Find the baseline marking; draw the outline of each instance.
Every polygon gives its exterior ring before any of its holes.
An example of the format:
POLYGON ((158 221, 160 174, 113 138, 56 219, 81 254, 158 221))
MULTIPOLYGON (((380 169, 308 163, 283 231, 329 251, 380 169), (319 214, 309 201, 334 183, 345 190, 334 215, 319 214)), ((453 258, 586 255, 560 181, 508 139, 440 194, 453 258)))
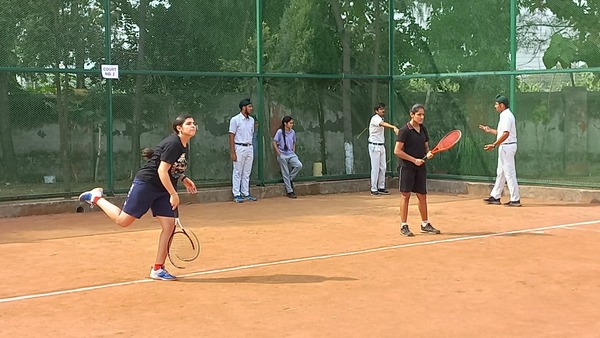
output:
MULTIPOLYGON (((581 222, 519 230, 506 231, 506 232, 460 237, 413 243, 408 243, 390 246, 340 253, 315 256, 261 263, 204 271, 181 275, 179 277, 188 277, 206 275, 264 267, 309 261, 349 256, 403 248, 447 243, 500 236, 523 233, 538 232, 551 229, 568 228, 599 223, 600 220, 581 222)), ((69 294, 95 290, 113 287, 123 286, 151 282, 156 280, 148 279, 137 280, 86 287, 57 291, 4 298, 0 298, 0 303, 5 303, 24 300, 69 294)))

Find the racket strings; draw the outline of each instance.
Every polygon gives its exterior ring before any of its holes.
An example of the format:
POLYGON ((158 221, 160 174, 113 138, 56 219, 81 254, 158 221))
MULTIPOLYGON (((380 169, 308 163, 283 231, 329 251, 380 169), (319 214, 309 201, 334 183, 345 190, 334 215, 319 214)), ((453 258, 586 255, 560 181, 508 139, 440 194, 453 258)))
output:
POLYGON ((459 131, 453 131, 445 136, 442 140, 440 140, 436 148, 440 150, 445 150, 450 148, 453 146, 460 140, 461 136, 461 132, 459 131))
POLYGON ((199 250, 199 244, 195 243, 188 235, 180 231, 176 231, 173 235, 171 242, 169 251, 172 257, 174 257, 182 261, 190 261, 194 259, 198 256, 199 250))

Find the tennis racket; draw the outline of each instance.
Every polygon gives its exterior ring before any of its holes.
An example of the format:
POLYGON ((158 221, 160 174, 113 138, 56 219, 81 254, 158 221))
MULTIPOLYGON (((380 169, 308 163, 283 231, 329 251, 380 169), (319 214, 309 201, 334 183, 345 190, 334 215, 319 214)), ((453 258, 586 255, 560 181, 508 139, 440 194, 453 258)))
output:
POLYGON ((170 239, 169 243, 168 258, 173 266, 180 269, 184 269, 186 264, 195 260, 199 256, 201 249, 201 245, 197 237, 192 230, 184 228, 180 221, 178 209, 175 209, 175 226, 174 231, 170 239))
MULTIPOLYGON (((459 142, 460 138, 461 140, 462 132, 459 130, 452 130, 452 131, 445 135, 431 151, 432 155, 441 152, 446 151, 450 149, 459 142)), ((427 159, 426 155, 423 159, 423 161, 427 159)))

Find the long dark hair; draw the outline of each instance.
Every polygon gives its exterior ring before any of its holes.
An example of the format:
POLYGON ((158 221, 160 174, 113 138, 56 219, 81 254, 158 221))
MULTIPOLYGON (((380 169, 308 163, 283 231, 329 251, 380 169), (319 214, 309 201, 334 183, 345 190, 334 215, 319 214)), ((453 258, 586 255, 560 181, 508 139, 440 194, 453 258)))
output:
POLYGON ((281 125, 280 125, 279 129, 281 129, 284 143, 284 150, 287 151, 289 150, 286 139, 285 134, 285 124, 290 122, 290 121, 294 119, 290 116, 284 116, 282 119, 281 125))
POLYGON ((149 148, 145 148, 141 150, 141 154, 142 158, 146 160, 150 160, 154 152, 154 150, 149 148))
POLYGON ((421 109, 425 110, 425 109, 424 105, 418 103, 416 104, 415 104, 411 107, 410 112, 411 113, 415 113, 419 111, 421 109))
POLYGON ((174 131, 174 132, 178 134, 177 126, 181 126, 184 124, 185 120, 189 118, 193 118, 193 116, 189 114, 180 114, 173 122, 172 127, 174 131))
MULTIPOLYGON (((178 134, 177 126, 182 126, 185 122, 185 120, 189 118, 193 118, 193 116, 189 114, 180 114, 182 115, 177 116, 173 122, 172 124, 172 128, 175 133, 178 134)), ((149 160, 152 156, 154 152, 154 150, 149 148, 143 148, 141 151, 141 155, 143 159, 149 160)))

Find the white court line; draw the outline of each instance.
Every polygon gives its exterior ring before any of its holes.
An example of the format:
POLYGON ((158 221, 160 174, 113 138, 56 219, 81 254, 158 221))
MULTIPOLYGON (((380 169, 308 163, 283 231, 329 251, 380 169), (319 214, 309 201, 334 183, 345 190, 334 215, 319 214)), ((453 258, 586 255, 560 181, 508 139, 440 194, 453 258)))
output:
POLYGON ((588 229, 572 228, 567 228, 567 230, 582 231, 583 231, 600 232, 600 228, 599 230, 592 229, 588 229))
MULTIPOLYGON (((340 253, 291 259, 232 267, 227 268, 203 271, 182 275, 179 277, 188 277, 205 275, 263 267, 317 260, 356 255, 396 249, 455 242, 515 234, 524 233, 537 232, 547 230, 587 225, 600 223, 600 220, 581 222, 527 229, 488 234, 477 235, 413 243, 408 243, 390 246, 340 253)), ((43 293, 34 294, 5 298, 0 298, 0 303, 5 303, 30 299, 47 297, 89 291, 113 287, 131 285, 155 281, 150 279, 137 280, 86 287, 43 293)))

